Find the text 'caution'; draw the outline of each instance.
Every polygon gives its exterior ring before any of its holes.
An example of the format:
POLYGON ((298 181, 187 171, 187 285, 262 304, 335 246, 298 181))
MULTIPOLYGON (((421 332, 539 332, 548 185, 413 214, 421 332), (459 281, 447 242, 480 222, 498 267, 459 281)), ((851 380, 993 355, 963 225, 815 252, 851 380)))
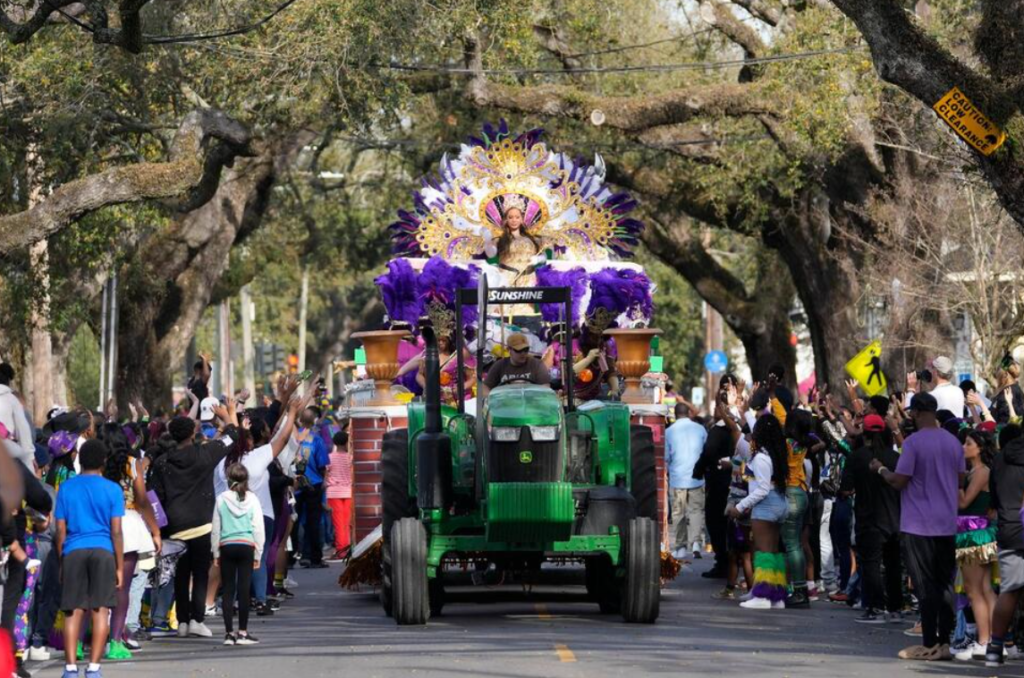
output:
POLYGON ((1004 132, 975 107, 973 103, 955 86, 951 91, 941 98, 933 107, 942 119, 947 122, 958 135, 974 148, 986 156, 992 154, 1004 143, 1006 136, 1004 132))

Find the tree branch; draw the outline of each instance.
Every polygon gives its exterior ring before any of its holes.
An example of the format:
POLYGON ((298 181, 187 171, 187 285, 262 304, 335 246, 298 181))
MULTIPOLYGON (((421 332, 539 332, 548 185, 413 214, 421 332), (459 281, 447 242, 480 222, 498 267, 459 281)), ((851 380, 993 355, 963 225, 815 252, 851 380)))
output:
MULTIPOLYGON (((651 215, 643 234, 643 240, 648 249, 666 264, 681 274, 694 288, 701 297, 727 318, 730 326, 749 326, 752 319, 761 315, 755 302, 748 294, 742 282, 715 260, 708 252, 693 232, 689 219, 665 214, 651 215)), ((763 323, 755 322, 756 327, 748 327, 749 331, 764 331, 763 323)))
POLYGON ((532 27, 534 34, 542 48, 554 56, 562 65, 566 71, 572 71, 580 67, 582 63, 579 58, 573 55, 573 51, 561 30, 558 26, 552 27, 536 24, 532 27))
POLYGON ((42 0, 32 9, 13 7, 13 15, 5 8, 6 2, 0 2, 0 30, 7 34, 12 44, 19 44, 27 41, 46 24, 51 16, 59 9, 75 4, 77 0, 42 0))
MULTIPOLYGON (((875 67, 881 78, 899 87, 930 107, 955 87, 959 87, 978 109, 1000 126, 1004 126, 1024 107, 1023 88, 1010 83, 1008 89, 972 69, 955 57, 915 24, 899 2, 892 0, 833 0, 834 4, 855 23, 869 45, 875 67)), ((970 154, 974 162, 981 170, 1020 229, 1024 231, 1024 160, 1019 149, 1014 144, 1006 144, 999 151, 989 156, 976 152, 970 154)), ((1019 11, 1016 23, 1004 25, 1002 36, 1006 41, 1013 40, 1019 21, 1019 11)), ((1008 0, 1012 6, 1021 6, 1021 0, 1008 0)), ((986 30, 996 30, 988 24, 986 30)))
POLYGON ((30 209, 16 214, 0 217, 0 251, 6 252, 30 245, 59 231, 84 215, 104 207, 153 199, 167 199, 185 195, 182 207, 185 211, 193 210, 210 198, 216 189, 222 168, 238 156, 251 156, 250 135, 243 125, 213 108, 190 112, 184 119, 173 140, 168 161, 161 163, 143 163, 115 168, 62 185, 30 209))
POLYGON ((750 14, 761 21, 771 26, 775 27, 781 22, 783 15, 781 11, 765 0, 731 0, 731 3, 743 8, 750 14))
POLYGON ((774 112, 770 102, 759 95, 761 89, 754 85, 727 84, 700 86, 658 95, 631 97, 614 97, 600 96, 561 86, 517 87, 492 83, 478 76, 471 79, 467 94, 473 103, 479 106, 490 106, 523 113, 572 118, 587 121, 596 109, 605 115, 604 125, 622 131, 636 133, 656 127, 686 123, 702 116, 716 116, 739 117, 753 115, 766 115, 774 112))
POLYGON ((701 9, 708 8, 701 14, 714 28, 732 42, 741 47, 746 58, 756 58, 764 52, 765 46, 763 41, 759 35, 753 28, 742 21, 734 14, 727 0, 705 0, 701 9))

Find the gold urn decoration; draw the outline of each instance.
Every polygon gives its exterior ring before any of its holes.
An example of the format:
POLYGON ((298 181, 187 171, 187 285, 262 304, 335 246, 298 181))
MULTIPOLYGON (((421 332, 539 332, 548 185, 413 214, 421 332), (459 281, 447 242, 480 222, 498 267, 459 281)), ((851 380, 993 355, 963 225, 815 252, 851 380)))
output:
POLYGON ((407 330, 379 330, 354 333, 351 338, 362 340, 366 355, 366 363, 365 367, 367 374, 375 383, 375 394, 369 405, 394 405, 399 404, 391 394, 391 387, 400 369, 398 358, 398 349, 401 341, 411 335, 407 330))
POLYGON ((651 399, 644 394, 641 387, 641 378, 650 370, 650 346, 652 338, 663 334, 662 330, 653 328, 613 328, 605 330, 604 335, 615 339, 617 349, 616 370, 624 378, 626 386, 621 398, 622 402, 633 404, 651 404, 651 399))

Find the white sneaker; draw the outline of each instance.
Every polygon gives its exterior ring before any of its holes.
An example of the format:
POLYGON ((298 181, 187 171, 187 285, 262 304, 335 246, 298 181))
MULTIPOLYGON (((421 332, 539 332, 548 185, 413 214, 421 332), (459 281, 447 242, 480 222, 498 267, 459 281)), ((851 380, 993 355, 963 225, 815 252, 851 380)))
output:
POLYGON ((208 638, 213 636, 212 631, 202 622, 190 621, 188 635, 208 638))
POLYGON ((215 605, 206 606, 205 613, 205 617, 213 617, 218 616, 219 611, 217 606, 215 605))
POLYGON ((780 600, 781 601, 773 601, 772 604, 771 609, 785 609, 785 602, 780 600))
POLYGON ((750 600, 754 597, 752 593, 748 591, 740 596, 739 599, 741 602, 745 602, 750 600))
POLYGON ((971 661, 975 659, 984 660, 987 647, 976 642, 974 642, 954 655, 955 659, 962 661, 971 661))
POLYGON ((46 647, 30 647, 28 653, 28 659, 31 661, 47 661, 51 658, 51 654, 46 647))
POLYGON ((754 609, 765 610, 772 609, 773 605, 767 598, 753 597, 750 599, 741 603, 740 602, 740 607, 747 609, 754 609))
POLYGON ((672 552, 672 556, 677 560, 681 561, 687 558, 687 553, 685 549, 679 548, 672 552))
POLYGON ((299 587, 299 583, 289 576, 285 578, 284 582, 285 588, 291 589, 299 587))
POLYGON ((177 630, 177 634, 179 638, 187 638, 189 635, 190 624, 187 622, 179 622, 177 630))

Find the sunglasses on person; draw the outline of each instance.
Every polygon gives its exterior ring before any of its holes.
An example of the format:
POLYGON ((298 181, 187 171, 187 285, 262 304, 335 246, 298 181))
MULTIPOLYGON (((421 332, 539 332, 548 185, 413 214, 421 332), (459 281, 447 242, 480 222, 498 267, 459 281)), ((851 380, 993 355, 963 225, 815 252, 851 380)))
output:
POLYGON ((521 349, 511 348, 511 352, 519 354, 524 354, 528 352, 529 351, 529 347, 525 347, 521 349))

